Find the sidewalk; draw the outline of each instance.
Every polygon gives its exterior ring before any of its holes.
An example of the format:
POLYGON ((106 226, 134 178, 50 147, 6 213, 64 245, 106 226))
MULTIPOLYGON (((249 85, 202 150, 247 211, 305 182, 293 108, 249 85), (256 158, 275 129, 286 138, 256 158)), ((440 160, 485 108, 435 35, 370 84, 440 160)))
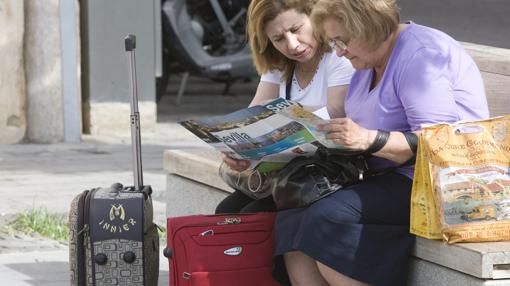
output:
MULTIPOLYGON (((0 145, 0 192, 4 195, 0 206, 0 215, 6 215, 20 212, 27 209, 43 207, 54 213, 67 213, 70 203, 74 196, 87 189, 103 186, 107 187, 116 182, 120 182, 126 185, 133 185, 132 154, 129 137, 106 138, 99 136, 84 136, 83 142, 78 144, 34 144, 0 145)), ((164 221, 165 205, 164 207, 165 175, 162 167, 163 161, 163 151, 168 148, 190 148, 199 147, 204 145, 176 123, 166 123, 157 125, 157 132, 150 134, 142 134, 142 147, 143 175, 144 183, 152 186, 154 193, 153 197, 156 217, 159 223, 164 221)))
MULTIPOLYGON (((67 214, 70 202, 74 196, 86 189, 101 186, 108 186, 117 181, 132 185, 133 177, 132 170, 130 141, 129 137, 107 138, 85 136, 81 144, 60 144, 42 145, 34 144, 0 145, 0 192, 3 196, 0 205, 0 226, 23 210, 42 207, 53 213, 67 214)), ((35 235, 27 235, 20 233, 8 234, 0 228, 0 276, 4 285, 14 286, 31 285, 69 285, 68 250, 67 245, 35 235)), ((166 207, 164 201, 166 179, 162 167, 162 151, 167 148, 188 148, 199 147, 202 143, 197 141, 177 124, 158 124, 159 135, 151 134, 143 135, 143 153, 144 183, 152 185, 154 192, 153 200, 155 220, 157 224, 164 226, 166 207), (164 144, 156 141, 167 140, 173 144, 164 144)), ((168 263, 161 254, 159 285, 168 285, 168 263)))
MULTIPOLYGON (((65 249, 54 251, 38 251, 23 253, 0 254, 0 275, 3 285, 12 286, 28 286, 32 285, 43 286, 69 286, 69 280, 68 251, 65 249)), ((168 263, 165 257, 161 254, 160 259, 159 276, 158 285, 169 285, 169 280, 168 263)))
MULTIPOLYGON (((0 145, 0 193, 2 197, 0 205, 0 275, 3 285, 15 286, 22 285, 69 285, 68 254, 67 245, 34 235, 9 234, 1 227, 17 213, 34 208, 45 208, 53 213, 67 214, 70 203, 74 196, 86 189, 101 186, 108 186, 115 182, 120 182, 127 185, 133 185, 131 142, 128 130, 124 136, 83 136, 83 142, 76 144, 32 144, 0 145)), ((253 83, 234 86, 233 92, 240 94, 236 97, 216 95, 203 96, 199 94, 213 93, 220 94, 222 87, 205 82, 192 83, 186 91, 181 107, 173 105, 175 98, 170 96, 163 97, 158 107, 158 124, 153 132, 142 132, 142 155, 144 175, 144 184, 152 185, 155 221, 160 225, 165 225, 165 200, 166 176, 163 167, 163 150, 170 149, 207 147, 208 146, 175 122, 179 120, 224 114, 246 106, 249 102, 253 91, 253 83)), ((160 260, 160 285, 168 285, 168 263, 162 254, 160 260)), ((176 90, 169 90, 174 95, 176 90)))

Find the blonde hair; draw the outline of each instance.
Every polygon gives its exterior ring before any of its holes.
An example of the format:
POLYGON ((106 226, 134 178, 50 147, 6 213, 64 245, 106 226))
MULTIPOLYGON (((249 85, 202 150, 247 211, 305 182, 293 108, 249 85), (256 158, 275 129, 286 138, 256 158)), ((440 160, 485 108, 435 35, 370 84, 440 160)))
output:
MULTIPOLYGON (((265 32, 265 26, 283 12, 293 9, 299 13, 309 16, 316 0, 252 0, 248 9, 248 19, 246 31, 249 41, 253 57, 253 62, 258 73, 263 74, 275 69, 281 71, 285 80, 289 78, 295 66, 295 62, 289 59, 279 52, 273 45, 265 32)), ((318 38, 319 47, 318 52, 323 53, 330 50, 329 46, 318 38)))
POLYGON ((324 37, 323 24, 324 20, 329 18, 337 21, 346 32, 346 37, 350 39, 355 38, 359 40, 369 49, 374 50, 383 42, 396 30, 400 21, 400 10, 396 4, 396 0, 319 0, 314 7, 310 17, 314 28, 322 39, 324 37))

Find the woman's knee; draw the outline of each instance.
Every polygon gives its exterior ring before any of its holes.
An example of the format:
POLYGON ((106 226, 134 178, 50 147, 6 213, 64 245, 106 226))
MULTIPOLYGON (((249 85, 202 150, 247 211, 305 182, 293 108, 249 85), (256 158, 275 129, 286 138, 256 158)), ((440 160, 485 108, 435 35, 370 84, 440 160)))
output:
POLYGON ((292 285, 303 286, 324 286, 328 285, 320 273, 317 265, 315 260, 312 258, 299 251, 293 251, 284 254, 284 259, 288 274, 292 285))

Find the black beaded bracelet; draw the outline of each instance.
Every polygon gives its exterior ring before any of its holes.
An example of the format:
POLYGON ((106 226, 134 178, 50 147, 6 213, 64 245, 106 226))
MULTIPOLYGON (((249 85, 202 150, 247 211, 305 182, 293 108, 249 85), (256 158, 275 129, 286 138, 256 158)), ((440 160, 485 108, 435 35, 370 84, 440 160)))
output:
POLYGON ((390 132, 382 130, 378 130, 377 134, 374 141, 370 146, 365 152, 365 153, 372 154, 377 152, 382 149, 387 142, 389 138, 390 134, 390 132))

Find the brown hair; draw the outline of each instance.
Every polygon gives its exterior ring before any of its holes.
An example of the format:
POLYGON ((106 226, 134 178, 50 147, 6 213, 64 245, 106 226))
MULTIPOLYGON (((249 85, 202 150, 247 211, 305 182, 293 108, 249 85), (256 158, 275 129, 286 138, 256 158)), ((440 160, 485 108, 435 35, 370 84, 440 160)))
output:
POLYGON ((400 10, 396 4, 396 0, 319 0, 313 8, 311 19, 314 28, 321 37, 325 37, 322 25, 325 19, 331 18, 337 21, 347 33, 344 35, 350 39, 355 38, 359 40, 368 48, 374 50, 383 42, 396 30, 400 21, 400 10))
MULTIPOLYGON (((273 45, 265 33, 265 27, 267 23, 273 20, 280 14, 288 10, 293 9, 302 14, 310 15, 314 4, 317 0, 252 0, 248 9, 248 19, 246 31, 252 52, 253 58, 253 62, 258 73, 261 74, 266 73, 271 70, 277 69, 283 73, 283 78, 286 79, 290 76, 294 68, 295 62, 289 59, 279 52, 273 45)), ((319 45, 318 52, 330 51, 329 45, 318 39, 319 45)))

